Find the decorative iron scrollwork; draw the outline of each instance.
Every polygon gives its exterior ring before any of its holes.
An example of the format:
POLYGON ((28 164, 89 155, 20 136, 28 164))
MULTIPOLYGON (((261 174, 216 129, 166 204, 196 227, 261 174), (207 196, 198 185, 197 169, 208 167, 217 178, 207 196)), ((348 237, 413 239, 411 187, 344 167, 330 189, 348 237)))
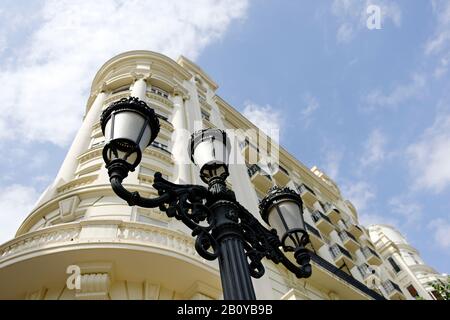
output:
MULTIPOLYGON (((215 260, 219 254, 219 246, 212 233, 215 226, 213 220, 208 222, 206 226, 199 224, 211 217, 211 212, 207 205, 208 200, 215 199, 222 193, 225 197, 230 198, 230 191, 216 186, 213 193, 203 186, 193 185, 180 185, 172 183, 164 179, 158 171, 154 176, 153 186, 158 192, 159 197, 152 199, 141 197, 138 192, 129 192, 121 184, 122 178, 116 175, 111 175, 111 183, 114 191, 131 205, 137 205, 142 207, 153 208, 157 207, 168 216, 181 221, 192 230, 192 236, 196 238, 195 247, 200 256, 207 260, 215 260)), ((281 263, 298 277, 306 277, 310 271, 306 270, 290 261, 280 249, 282 244, 275 230, 268 230, 244 207, 237 202, 233 196, 233 202, 237 207, 226 214, 228 218, 239 226, 241 232, 249 270, 252 277, 259 278, 264 275, 265 270, 261 259, 266 258, 277 264, 281 263)))

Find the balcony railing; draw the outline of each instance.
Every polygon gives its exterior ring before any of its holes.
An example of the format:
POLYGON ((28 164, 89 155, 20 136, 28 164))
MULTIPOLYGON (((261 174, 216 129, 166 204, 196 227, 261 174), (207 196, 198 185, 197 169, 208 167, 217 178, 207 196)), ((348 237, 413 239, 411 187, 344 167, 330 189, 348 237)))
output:
POLYGON ((319 238, 321 238, 320 232, 309 224, 307 223, 305 223, 307 231, 313 234, 319 238))
POLYGON ((265 177, 270 180, 272 180, 272 179, 269 175, 265 174, 257 164, 254 164, 249 167, 248 168, 248 173, 249 177, 253 177, 255 174, 259 173, 265 177))
POLYGON ((164 121, 168 121, 168 118, 167 117, 157 113, 158 114, 156 114, 158 118, 164 120, 164 121))
POLYGON ((363 279, 367 279, 365 278, 371 275, 374 274, 375 274, 375 270, 371 268, 365 263, 361 265, 357 267, 357 268, 361 275, 363 279))
POLYGON ((351 260, 352 260, 352 257, 350 253, 345 249, 339 245, 337 244, 335 244, 330 247, 330 251, 332 255, 335 260, 339 258, 341 256, 339 255, 344 255, 351 260))
POLYGON ((336 207, 335 205, 328 203, 324 205, 324 210, 327 212, 333 210, 340 214, 340 212, 336 207))
POLYGON ((369 247, 365 246, 367 247, 362 248, 363 255, 367 258, 370 258, 372 255, 378 258, 379 259, 381 259, 379 255, 373 250, 369 247))
POLYGON ((150 91, 155 94, 163 97, 167 99, 169 96, 169 94, 165 91, 159 88, 155 87, 151 87, 150 91))
POLYGON ((386 291, 389 295, 390 294, 395 291, 396 291, 403 294, 400 288, 397 284, 390 280, 388 280, 382 283, 383 287, 386 291))
POLYGON ((310 251, 311 259, 312 261, 321 267, 327 270, 336 276, 341 280, 371 297, 372 299, 379 300, 386 300, 384 297, 375 291, 370 289, 364 284, 360 282, 345 272, 339 269, 332 264, 327 261, 316 254, 310 251))
POLYGON ((313 194, 314 195, 316 195, 314 191, 311 188, 304 184, 300 184, 302 185, 297 185, 298 192, 301 194, 305 192, 309 192, 313 194))
POLYGON ((324 219, 325 220, 331 224, 332 224, 331 220, 321 212, 316 210, 316 211, 313 212, 311 216, 312 216, 313 221, 317 223, 320 219, 324 219))
POLYGON ((161 150, 169 154, 170 154, 172 153, 168 150, 168 146, 158 142, 155 141, 151 143, 151 147, 152 146, 161 150))
POLYGON ((280 171, 282 171, 284 173, 289 176, 289 172, 283 167, 280 165, 278 167, 280 171))
POLYGON ((253 148, 258 153, 260 152, 259 148, 250 142, 248 138, 245 139, 245 140, 239 143, 240 149, 242 150, 246 147, 248 146, 249 147, 253 148))
POLYGON ((340 237, 342 241, 347 241, 349 238, 356 242, 358 242, 356 238, 350 233, 344 230, 345 231, 339 232, 339 237, 340 237))

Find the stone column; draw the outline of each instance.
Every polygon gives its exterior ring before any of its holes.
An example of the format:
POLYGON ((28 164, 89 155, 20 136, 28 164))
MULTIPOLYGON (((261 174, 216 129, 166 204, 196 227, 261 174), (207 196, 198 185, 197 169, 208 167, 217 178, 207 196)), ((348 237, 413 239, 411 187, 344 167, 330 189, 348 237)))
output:
POLYGON ((174 129, 172 136, 172 154, 175 165, 174 169, 173 182, 179 184, 188 184, 192 183, 191 174, 191 162, 188 147, 190 133, 187 128, 186 117, 186 113, 184 101, 186 97, 180 92, 175 92, 175 95, 173 99, 173 115, 172 122, 174 129))
POLYGON ((89 110, 85 116, 80 129, 75 137, 71 146, 52 184, 46 189, 37 202, 35 206, 36 207, 53 197, 58 187, 74 179, 78 164, 78 156, 87 151, 91 142, 92 130, 95 124, 99 121, 106 95, 103 89, 97 95, 89 110))
POLYGON ((130 96, 139 98, 141 100, 145 101, 146 99, 146 92, 147 88, 146 77, 142 75, 138 75, 131 90, 131 92, 130 96))
POLYGON ((88 150, 91 141, 92 131, 95 124, 99 121, 106 95, 103 91, 99 93, 85 116, 83 123, 76 136, 57 175, 55 181, 61 180, 61 183, 65 183, 73 179, 78 165, 77 157, 88 150))

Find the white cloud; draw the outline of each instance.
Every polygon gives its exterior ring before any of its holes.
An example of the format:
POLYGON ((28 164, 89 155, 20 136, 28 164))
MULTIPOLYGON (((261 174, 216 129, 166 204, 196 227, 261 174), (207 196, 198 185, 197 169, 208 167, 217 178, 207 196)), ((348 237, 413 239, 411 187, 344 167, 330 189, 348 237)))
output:
POLYGON ((418 74, 414 74, 410 82, 406 84, 396 85, 390 93, 384 93, 378 89, 370 92, 364 99, 364 104, 363 109, 368 110, 372 110, 378 107, 396 107, 402 103, 412 98, 420 95, 422 91, 426 84, 426 79, 424 75, 418 74))
POLYGON ((360 160, 362 168, 366 168, 370 166, 376 166, 380 164, 385 158, 386 152, 385 148, 387 139, 383 133, 378 129, 374 129, 371 133, 364 147, 364 152, 360 160))
POLYGON ((438 62, 434 72, 435 77, 438 78, 447 73, 449 65, 450 51, 450 2, 446 0, 441 1, 434 0, 432 3, 433 8, 437 21, 436 28, 432 37, 427 42, 425 46, 425 53, 428 55, 439 56, 434 60, 438 62))
POLYGON ((440 218, 432 220, 428 225, 428 229, 432 230, 434 240, 435 240, 436 244, 442 248, 446 249, 450 249, 450 222, 447 220, 440 218))
POLYGON ((350 200, 354 205, 358 212, 365 212, 368 208, 369 204, 372 200, 376 198, 376 192, 367 182, 363 181, 359 181, 357 182, 344 184, 342 188, 342 192, 346 199, 350 200))
POLYGON ((320 107, 320 103, 319 105, 317 98, 309 94, 306 94, 304 97, 304 102, 306 103, 306 107, 302 109, 301 113, 303 117, 309 117, 320 107))
POLYGON ((6 187, 0 188, 0 232, 0 243, 2 243, 13 238, 15 233, 20 225, 21 221, 25 219, 34 204, 37 200, 39 195, 35 189, 31 187, 16 184, 6 187))
POLYGON ((349 24, 348 23, 344 23, 338 28, 337 37, 337 41, 340 43, 346 43, 351 41, 354 35, 354 31, 353 27, 349 24))
POLYGON ((414 181, 414 188, 418 190, 428 189, 437 193, 441 192, 450 185, 450 113, 446 114, 439 114, 436 119, 433 125, 425 131, 418 141, 410 145, 407 149, 407 153, 411 175, 414 181))
POLYGON ((407 198, 408 197, 404 197, 398 196, 400 197, 394 197, 389 200, 389 204, 391 212, 399 216, 403 222, 407 225, 413 225, 418 227, 421 226, 417 224, 423 216, 422 211, 422 206, 416 203, 412 200, 407 198))
POLYGON ((142 49, 157 51, 174 58, 181 54, 195 59, 206 46, 220 38, 225 32, 233 20, 244 17, 248 4, 247 0, 221 0, 216 1, 200 0, 185 1, 181 0, 156 1, 144 0, 82 0, 78 1, 66 0, 46 0, 39 11, 41 23, 35 26, 12 64, 2 66, 0 73, 2 103, 0 109, 2 116, 1 126, 5 127, 9 138, 19 137, 33 141, 51 142, 60 145, 66 145, 79 127, 90 84, 95 73, 104 62, 113 56, 124 51, 142 49))
POLYGON ((283 122, 281 114, 278 110, 269 105, 262 106, 251 102, 247 102, 243 111, 243 115, 247 118, 261 130, 267 135, 279 143, 279 139, 280 131, 283 122))
POLYGON ((355 37, 357 33, 367 28, 366 23, 369 16, 366 11, 367 7, 370 5, 378 5, 381 10, 381 25, 384 29, 384 24, 389 20, 397 27, 401 27, 402 16, 402 12, 398 4, 390 0, 368 0, 364 1, 358 0, 333 0, 331 7, 331 13, 335 16, 339 23, 336 36, 339 43, 346 43, 351 41, 355 37))
POLYGON ((428 41, 425 48, 425 53, 430 54, 437 53, 441 51, 450 44, 449 42, 450 38, 450 32, 449 28, 450 24, 450 2, 446 0, 440 1, 433 0, 432 2, 433 10, 436 16, 437 20, 437 26, 434 34, 428 41))
POLYGON ((375 188, 365 181, 360 181, 352 182, 343 184, 341 190, 344 198, 349 200, 355 207, 358 213, 358 219, 361 224, 366 226, 374 224, 381 224, 398 225, 399 221, 394 217, 387 215, 382 215, 378 213, 374 209, 372 204, 373 200, 377 197, 375 188))
POLYGON ((331 148, 325 148, 321 151, 324 156, 324 158, 323 163, 321 167, 323 167, 324 171, 328 176, 334 180, 337 180, 339 175, 341 163, 343 158, 343 152, 340 150, 335 149, 331 148))
POLYGON ((359 215, 359 221, 362 225, 367 226, 377 224, 386 224, 394 226, 398 225, 398 220, 391 218, 393 217, 385 216, 381 215, 377 213, 371 213, 361 212, 359 215))
POLYGON ((308 93, 303 96, 303 101, 305 105, 306 106, 301 109, 300 114, 301 120, 305 129, 308 128, 311 123, 313 115, 320 107, 320 105, 316 97, 312 96, 312 95, 308 93))

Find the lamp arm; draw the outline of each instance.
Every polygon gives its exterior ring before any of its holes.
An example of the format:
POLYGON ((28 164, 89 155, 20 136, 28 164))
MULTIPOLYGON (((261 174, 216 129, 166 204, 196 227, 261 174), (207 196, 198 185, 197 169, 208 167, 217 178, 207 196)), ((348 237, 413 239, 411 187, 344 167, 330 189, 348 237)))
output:
POLYGON ((161 173, 157 172, 154 176, 154 181, 153 186, 158 192, 159 196, 155 198, 150 198, 142 197, 137 191, 133 192, 128 191, 122 184, 123 179, 121 176, 113 174, 110 179, 113 191, 121 198, 125 200, 131 206, 138 206, 146 208, 155 208, 157 207, 169 217, 173 217, 183 222, 186 226, 192 230, 192 236, 196 237, 195 247, 200 256, 208 260, 213 260, 217 258, 218 254, 218 245, 210 232, 214 225, 203 226, 198 223, 205 220, 210 214, 209 209, 203 204, 208 194, 208 190, 202 186, 192 185, 180 185, 170 182, 163 178, 161 173))
POLYGON ((311 265, 309 264, 302 266, 295 264, 289 260, 280 248, 282 244, 275 229, 269 230, 265 227, 244 207, 242 205, 238 204, 240 208, 240 217, 245 242, 244 246, 247 252, 247 255, 251 262, 249 264, 251 275, 256 278, 260 278, 265 272, 264 267, 261 261, 265 257, 277 264, 280 263, 299 278, 309 277, 311 274, 311 265))
POLYGON ((111 186, 114 192, 121 198, 127 202, 129 206, 138 206, 148 208, 153 208, 158 207, 166 202, 170 199, 170 193, 163 194, 156 198, 146 198, 141 196, 138 191, 132 192, 128 191, 122 184, 122 180, 119 176, 115 176, 110 179, 111 186))

